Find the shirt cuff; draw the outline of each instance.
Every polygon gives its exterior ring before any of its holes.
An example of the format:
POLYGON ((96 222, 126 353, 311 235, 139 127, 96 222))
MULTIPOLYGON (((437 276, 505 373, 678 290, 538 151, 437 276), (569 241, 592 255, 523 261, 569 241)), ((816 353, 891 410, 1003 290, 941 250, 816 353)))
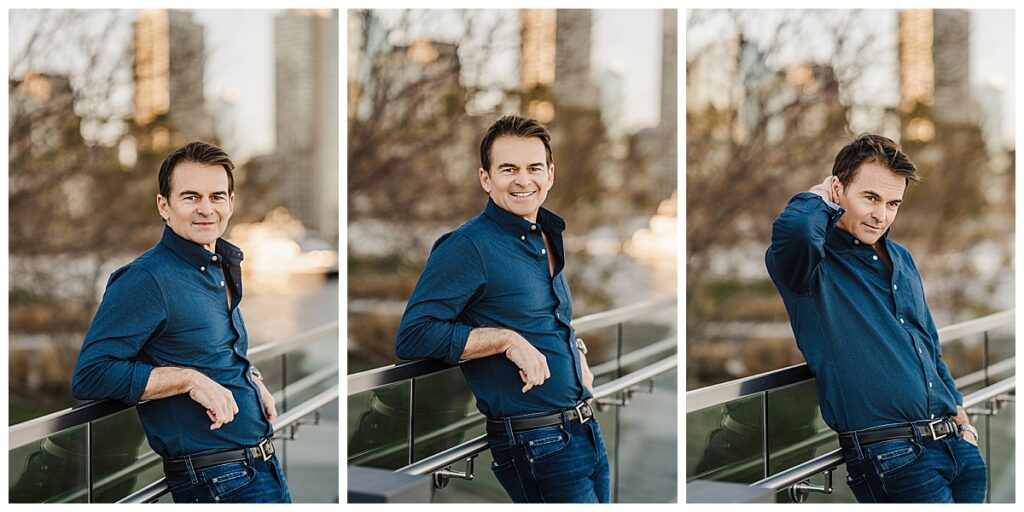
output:
POLYGON ((141 398, 145 391, 150 375, 155 367, 148 364, 140 362, 133 362, 131 370, 131 379, 128 397, 128 404, 138 404, 141 400, 141 398))
POLYGON ((457 322, 454 326, 451 341, 449 344, 449 352, 445 362, 454 365, 458 364, 465 349, 471 331, 473 327, 466 324, 457 322))

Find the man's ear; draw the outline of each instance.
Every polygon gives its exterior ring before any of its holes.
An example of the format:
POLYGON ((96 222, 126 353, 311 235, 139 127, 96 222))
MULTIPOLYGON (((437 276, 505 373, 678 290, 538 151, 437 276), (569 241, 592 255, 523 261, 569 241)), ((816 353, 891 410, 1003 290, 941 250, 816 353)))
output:
POLYGON ((169 206, 167 200, 161 195, 157 193, 156 200, 159 215, 162 217, 165 222, 168 221, 169 215, 169 206))
POLYGON ((838 199, 843 191, 843 186, 840 180, 837 176, 832 176, 832 181, 830 187, 832 194, 832 198, 838 199))
POLYGON ((478 169, 479 175, 480 184, 487 194, 491 193, 490 192, 491 186, 489 173, 482 167, 478 169))

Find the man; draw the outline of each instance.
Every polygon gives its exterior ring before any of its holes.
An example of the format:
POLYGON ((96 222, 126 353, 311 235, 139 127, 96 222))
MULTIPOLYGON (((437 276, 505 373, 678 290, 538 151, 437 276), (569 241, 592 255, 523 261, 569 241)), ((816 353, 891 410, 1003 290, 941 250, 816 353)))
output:
POLYGON ((977 448, 978 435, 962 405, 963 400, 942 358, 937 332, 924 296, 921 278, 909 252, 887 237, 909 183, 919 181, 915 166, 891 139, 865 133, 838 152, 830 178, 793 198, 773 225, 771 245, 766 254, 767 270, 785 302, 797 343, 816 379, 822 417, 839 434, 849 476, 847 482, 859 502, 980 502, 985 499, 986 467, 977 448))
POLYGON ((116 399, 136 406, 151 448, 162 457, 167 482, 175 502, 290 502, 288 487, 270 439, 274 432, 271 422, 276 416, 275 401, 247 359, 248 337, 238 306, 242 298, 241 249, 221 239, 233 211, 233 163, 221 148, 202 142, 192 142, 168 155, 159 169, 157 209, 166 224, 159 244, 111 275, 103 298, 85 338, 72 381, 72 391, 77 399, 116 399))
POLYGON ((425 268, 409 300, 397 334, 396 351, 400 359, 433 358, 460 365, 477 401, 477 408, 488 418, 486 429, 493 460, 492 471, 514 502, 609 502, 609 468, 602 435, 589 404, 593 380, 585 356, 587 350, 571 328, 572 300, 563 270, 565 262, 562 234, 566 224, 560 217, 541 207, 555 180, 548 130, 534 120, 509 114, 492 124, 481 141, 479 181, 489 198, 483 213, 435 241, 425 268))

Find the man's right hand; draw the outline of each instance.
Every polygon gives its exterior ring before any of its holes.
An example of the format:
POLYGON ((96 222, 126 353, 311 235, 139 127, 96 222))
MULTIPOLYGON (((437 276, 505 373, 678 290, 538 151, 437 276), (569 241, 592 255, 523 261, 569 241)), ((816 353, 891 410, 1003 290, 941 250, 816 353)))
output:
POLYGON ((233 420, 239 409, 230 391, 200 372, 194 371, 190 388, 188 393, 190 398, 204 407, 212 423, 211 430, 217 429, 233 420))
POLYGON ((817 194, 826 200, 834 203, 836 202, 832 190, 832 185, 834 177, 833 175, 827 176, 823 182, 812 187, 809 191, 810 192, 817 194))
POLYGON ((510 341, 504 352, 506 357, 518 367, 520 376, 524 383, 523 393, 529 391, 532 387, 542 385, 544 381, 551 376, 545 357, 531 344, 519 334, 512 331, 507 331, 510 341))

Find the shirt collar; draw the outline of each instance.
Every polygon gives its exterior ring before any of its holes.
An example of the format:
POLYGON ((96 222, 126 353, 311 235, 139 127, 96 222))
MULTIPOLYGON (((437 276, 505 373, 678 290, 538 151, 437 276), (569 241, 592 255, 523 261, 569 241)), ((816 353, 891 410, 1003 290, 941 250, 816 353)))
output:
MULTIPOLYGON (((849 232, 834 225, 828 232, 826 240, 829 246, 838 249, 850 249, 871 248, 872 246, 859 241, 849 232)), ((891 229, 891 226, 879 239, 879 241, 885 242, 891 229)))
POLYGON ((242 251, 236 246, 221 238, 217 239, 215 246, 215 253, 211 253, 199 244, 185 239, 176 234, 169 226, 166 225, 160 242, 188 263, 197 268, 204 268, 212 262, 216 262, 221 258, 225 259, 229 264, 238 265, 244 257, 242 251))
POLYGON ((500 207, 489 197, 484 213, 488 217, 509 232, 518 236, 535 229, 541 227, 555 234, 560 234, 565 228, 565 220, 543 207, 539 209, 536 223, 532 223, 524 218, 519 216, 500 207))

